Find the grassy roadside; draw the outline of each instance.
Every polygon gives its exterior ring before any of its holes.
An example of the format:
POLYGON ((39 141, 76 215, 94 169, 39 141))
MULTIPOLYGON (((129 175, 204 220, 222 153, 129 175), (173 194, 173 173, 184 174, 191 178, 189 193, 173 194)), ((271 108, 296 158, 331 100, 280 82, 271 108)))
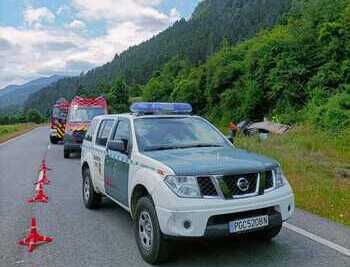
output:
POLYGON ((0 144, 5 142, 12 138, 16 137, 25 133, 37 127, 39 125, 32 123, 22 123, 24 124, 5 125, 0 125, 0 144))
POLYGON ((282 136, 272 136, 268 140, 262 141, 254 137, 245 137, 241 136, 236 139, 236 146, 245 149, 272 157, 278 160, 282 164, 284 172, 291 184, 294 190, 296 198, 296 205, 301 208, 343 224, 350 225, 350 179, 349 175, 350 169, 350 128, 339 136, 334 136, 330 133, 317 131, 311 127, 305 126, 297 126, 287 134, 282 136))

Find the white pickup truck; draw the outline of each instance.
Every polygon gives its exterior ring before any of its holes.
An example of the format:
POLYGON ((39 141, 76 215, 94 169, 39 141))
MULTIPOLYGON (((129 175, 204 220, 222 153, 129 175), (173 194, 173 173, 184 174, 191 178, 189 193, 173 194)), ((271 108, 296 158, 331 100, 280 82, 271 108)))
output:
POLYGON ((91 123, 82 146, 82 155, 81 160, 83 183, 83 202, 88 209, 97 207, 103 195, 110 198, 130 213, 134 223, 135 238, 142 256, 148 263, 154 264, 165 259, 169 251, 169 244, 172 239, 187 238, 213 238, 246 234, 262 240, 269 240, 279 233, 283 222, 292 216, 294 209, 294 194, 278 163, 274 160, 235 148, 214 126, 201 117, 189 115, 192 110, 190 104, 174 103, 134 103, 131 108, 131 114, 106 115, 97 117, 91 123))

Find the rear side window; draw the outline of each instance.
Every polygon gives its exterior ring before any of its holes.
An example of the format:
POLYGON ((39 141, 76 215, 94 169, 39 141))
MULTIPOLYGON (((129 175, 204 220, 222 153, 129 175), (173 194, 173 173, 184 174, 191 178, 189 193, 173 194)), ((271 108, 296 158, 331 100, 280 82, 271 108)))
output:
POLYGON ((93 120, 90 124, 87 132, 85 136, 85 140, 90 141, 91 143, 94 134, 96 130, 98 122, 97 120, 93 120))
POLYGON ((114 124, 114 121, 112 120, 103 120, 100 125, 98 133, 96 140, 96 144, 104 147, 106 146, 108 139, 109 136, 114 124))

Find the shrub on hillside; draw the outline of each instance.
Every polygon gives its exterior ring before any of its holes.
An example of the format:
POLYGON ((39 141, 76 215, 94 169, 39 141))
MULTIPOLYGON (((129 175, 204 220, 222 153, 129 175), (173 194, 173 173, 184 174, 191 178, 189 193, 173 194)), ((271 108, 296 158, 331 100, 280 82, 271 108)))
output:
POLYGON ((313 123, 318 127, 331 130, 338 131, 350 127, 350 92, 348 89, 347 91, 335 95, 329 98, 325 103, 320 105, 314 104, 310 105, 308 109, 308 116, 313 123))

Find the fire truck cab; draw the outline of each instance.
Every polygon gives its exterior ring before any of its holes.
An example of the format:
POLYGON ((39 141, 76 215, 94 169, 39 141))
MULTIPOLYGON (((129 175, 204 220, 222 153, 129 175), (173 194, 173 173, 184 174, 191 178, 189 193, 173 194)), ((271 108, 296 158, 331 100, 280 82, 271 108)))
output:
POLYGON ((101 96, 96 98, 84 98, 77 96, 71 101, 68 113, 67 121, 66 126, 66 130, 64 136, 64 158, 69 158, 72 152, 80 152, 82 143, 86 132, 89 125, 93 118, 97 116, 107 114, 107 103, 105 98, 101 96))
POLYGON ((66 99, 62 98, 61 97, 53 106, 53 107, 51 115, 51 122, 50 137, 50 141, 52 144, 56 144, 60 141, 63 141, 65 132, 65 127, 67 116, 68 110, 70 103, 66 99))

